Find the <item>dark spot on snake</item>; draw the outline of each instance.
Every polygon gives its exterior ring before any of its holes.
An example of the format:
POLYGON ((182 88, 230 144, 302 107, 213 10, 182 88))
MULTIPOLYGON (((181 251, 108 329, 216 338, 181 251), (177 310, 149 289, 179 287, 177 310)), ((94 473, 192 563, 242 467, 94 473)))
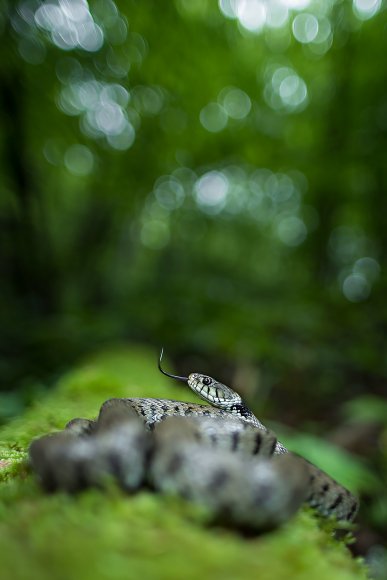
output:
POLYGON ((140 414, 145 417, 146 415, 146 414, 145 410, 141 407, 140 410, 140 414))
POLYGON ((211 415, 210 411, 205 410, 201 413, 205 416, 209 416, 211 415))
POLYGON ((179 406, 177 405, 176 404, 174 408, 175 412, 180 413, 180 409, 181 410, 179 406))
POLYGON ((237 431, 236 431, 232 433, 232 442, 231 449, 232 451, 236 451, 237 450, 240 439, 240 433, 237 431))
POLYGON ((47 492, 54 492, 57 488, 58 487, 55 475, 52 471, 52 469, 47 469, 47 465, 44 473, 41 474, 41 480, 44 487, 47 492))
POLYGON ((230 411, 233 413, 246 418, 251 416, 251 412, 249 410, 245 405, 241 404, 235 404, 230 406, 230 411))
POLYGON ((76 472, 76 481, 74 481, 72 486, 70 487, 73 489, 77 489, 81 490, 87 488, 90 483, 94 483, 95 482, 90 482, 88 477, 87 470, 87 466, 88 465, 83 462, 78 462, 75 466, 77 471, 76 472))
POLYGON ((315 478, 315 475, 311 474, 309 480, 310 482, 314 482, 315 478))
MULTIPOLYGON (((133 442, 132 447, 136 449, 143 448, 146 446, 145 431, 141 431, 143 432, 136 434, 134 438, 133 437, 133 442)), ((163 416, 162 419, 166 418, 166 416, 163 416)))
POLYGON ((241 406, 239 405, 232 405, 230 408, 230 412, 239 415, 241 415, 241 406))
POLYGON ((230 474, 224 469, 219 469, 214 472, 214 473, 210 479, 208 486, 209 491, 216 491, 225 484, 229 480, 230 476, 230 474))
POLYGON ((329 484, 327 483, 322 486, 322 491, 326 493, 330 488, 329 484))
POLYGON ((215 433, 210 433, 209 438, 210 436, 210 440, 213 445, 216 445, 217 441, 217 438, 215 433))
POLYGON ((190 407, 186 408, 184 411, 184 415, 187 416, 192 415, 192 408, 190 407))
POLYGON ((272 495, 272 490, 270 486, 271 485, 266 485, 262 484, 256 492, 253 497, 253 504, 257 507, 258 507, 264 504, 269 500, 272 495))
POLYGON ((89 425, 87 429, 87 434, 92 434, 96 430, 97 422, 95 421, 90 421, 89 425))
POLYGON ((259 454, 258 453, 259 451, 261 446, 262 438, 260 433, 258 431, 255 436, 255 444, 253 450, 253 455, 259 454))
POLYGON ((161 407, 164 412, 168 412, 169 408, 168 405, 163 404, 162 407, 161 407))
POLYGON ((357 507, 357 502, 353 502, 353 503, 349 512, 346 519, 350 521, 351 520, 353 516, 356 511, 357 507))
POLYGON ((120 456, 115 453, 113 453, 109 456, 109 460, 110 472, 119 480, 122 474, 122 466, 120 458, 120 456))
POLYGON ((330 510, 332 510, 336 508, 341 502, 342 504, 343 499, 343 495, 341 492, 336 498, 334 502, 327 508, 330 510))
POLYGON ((271 446, 270 451, 270 455, 273 455, 276 448, 277 443, 277 439, 275 437, 274 439, 271 446))
POLYGON ((184 458, 182 454, 176 453, 172 456, 172 457, 168 464, 168 465, 167 469, 170 474, 174 475, 182 466, 184 462, 184 458))

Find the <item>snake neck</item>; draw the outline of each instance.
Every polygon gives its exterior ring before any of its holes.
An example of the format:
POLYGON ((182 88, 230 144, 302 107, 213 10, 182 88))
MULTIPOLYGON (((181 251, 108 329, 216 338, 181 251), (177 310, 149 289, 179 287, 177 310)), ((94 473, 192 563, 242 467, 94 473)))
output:
POLYGON ((238 416, 251 423, 257 426, 261 427, 261 425, 257 418, 255 416, 246 405, 242 402, 241 403, 233 404, 229 407, 229 411, 233 414, 238 416))

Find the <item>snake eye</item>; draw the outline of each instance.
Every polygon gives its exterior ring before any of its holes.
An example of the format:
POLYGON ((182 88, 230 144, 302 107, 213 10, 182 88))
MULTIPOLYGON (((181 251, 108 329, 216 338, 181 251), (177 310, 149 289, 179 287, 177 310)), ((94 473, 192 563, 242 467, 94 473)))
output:
POLYGON ((203 384, 207 386, 211 384, 211 380, 210 377, 204 377, 202 381, 203 384))

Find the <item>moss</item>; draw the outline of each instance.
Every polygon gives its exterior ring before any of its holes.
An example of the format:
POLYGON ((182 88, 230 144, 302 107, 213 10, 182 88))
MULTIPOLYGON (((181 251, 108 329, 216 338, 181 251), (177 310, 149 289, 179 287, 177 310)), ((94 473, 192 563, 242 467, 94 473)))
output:
POLYGON ((366 575, 363 565, 353 559, 344 543, 333 539, 328 526, 320 526, 310 510, 304 510, 280 529, 262 536, 246 537, 236 531, 206 526, 206 513, 180 500, 157 496, 145 490, 129 498, 114 487, 106 492, 91 490, 74 497, 63 494, 45 495, 36 484, 24 461, 26 448, 32 437, 63 426, 66 421, 75 416, 95 416, 102 401, 113 396, 153 396, 191 400, 194 396, 171 383, 156 371, 155 357, 142 349, 120 349, 94 357, 62 379, 54 392, 0 432, 0 458, 3 462, 0 498, 0 556, 2 577, 13 579, 65 580, 69 578, 118 579, 125 578, 190 579, 199 578, 279 580, 283 579, 346 580, 365 579, 366 575))

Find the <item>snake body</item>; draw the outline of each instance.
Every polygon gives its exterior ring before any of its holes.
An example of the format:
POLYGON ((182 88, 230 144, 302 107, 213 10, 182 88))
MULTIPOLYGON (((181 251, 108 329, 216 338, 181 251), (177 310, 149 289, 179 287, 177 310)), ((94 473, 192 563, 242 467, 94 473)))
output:
POLYGON ((316 466, 287 450, 277 439, 253 414, 235 391, 208 376, 194 373, 186 377, 169 376, 182 380, 212 406, 164 399, 146 398, 110 399, 103 404, 96 420, 74 419, 68 423, 64 431, 44 436, 32 442, 29 452, 32 466, 46 489, 74 491, 90 486, 104 486, 107 480, 114 478, 126 491, 133 492, 145 484, 163 493, 179 495, 207 507, 216 519, 238 526, 260 530, 274 527, 284 522, 306 502, 325 516, 334 516, 339 520, 352 521, 356 514, 358 505, 357 499, 345 488, 316 466))

